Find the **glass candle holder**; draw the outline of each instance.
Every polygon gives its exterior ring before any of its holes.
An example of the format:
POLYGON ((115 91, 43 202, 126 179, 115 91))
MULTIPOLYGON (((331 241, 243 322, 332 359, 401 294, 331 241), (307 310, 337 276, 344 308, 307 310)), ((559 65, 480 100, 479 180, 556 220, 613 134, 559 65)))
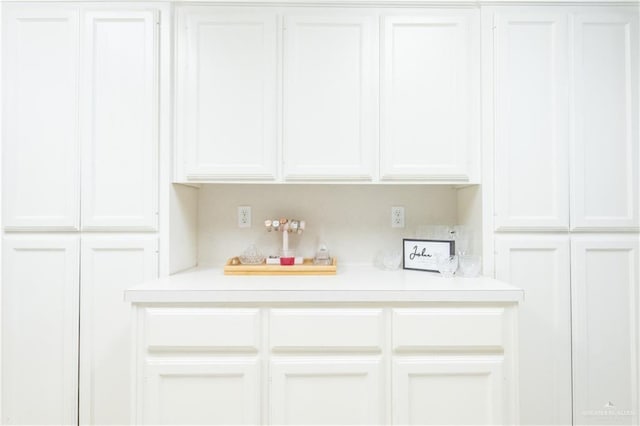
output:
POLYGON ((439 256, 437 259, 438 270, 443 277, 448 278, 453 277, 458 267, 458 255, 451 255, 449 256, 439 256))

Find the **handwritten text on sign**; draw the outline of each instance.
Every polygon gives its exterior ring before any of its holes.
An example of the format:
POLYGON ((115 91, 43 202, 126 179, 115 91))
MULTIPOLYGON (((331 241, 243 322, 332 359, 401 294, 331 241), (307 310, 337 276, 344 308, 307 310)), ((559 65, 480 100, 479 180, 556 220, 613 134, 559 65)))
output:
POLYGON ((438 256, 446 256, 455 254, 454 241, 436 240, 425 240, 403 239, 403 269, 409 269, 436 272, 438 271, 437 264, 437 260, 438 256))

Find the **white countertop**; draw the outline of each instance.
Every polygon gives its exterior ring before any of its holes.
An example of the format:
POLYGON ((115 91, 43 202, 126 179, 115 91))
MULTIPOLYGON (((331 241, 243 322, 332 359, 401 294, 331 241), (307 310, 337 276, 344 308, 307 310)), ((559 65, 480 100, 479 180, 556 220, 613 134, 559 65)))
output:
POLYGON ((381 271, 371 266, 355 265, 340 265, 336 276, 225 276, 221 268, 197 268, 135 286, 125 292, 125 299, 133 303, 267 302, 522 302, 524 298, 523 290, 497 280, 485 277, 471 278, 456 277, 444 278, 436 273, 404 270, 392 271, 381 271))

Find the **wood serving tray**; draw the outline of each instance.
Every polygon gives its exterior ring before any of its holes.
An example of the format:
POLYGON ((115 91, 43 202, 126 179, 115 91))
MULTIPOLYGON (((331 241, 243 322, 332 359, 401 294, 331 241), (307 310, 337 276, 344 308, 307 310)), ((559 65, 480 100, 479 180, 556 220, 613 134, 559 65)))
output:
POLYGON ((296 265, 268 265, 264 263, 256 265, 231 264, 235 258, 230 258, 224 266, 224 274, 227 275, 335 275, 337 270, 337 259, 333 256, 331 265, 313 265, 313 258, 304 258, 302 264, 296 265))

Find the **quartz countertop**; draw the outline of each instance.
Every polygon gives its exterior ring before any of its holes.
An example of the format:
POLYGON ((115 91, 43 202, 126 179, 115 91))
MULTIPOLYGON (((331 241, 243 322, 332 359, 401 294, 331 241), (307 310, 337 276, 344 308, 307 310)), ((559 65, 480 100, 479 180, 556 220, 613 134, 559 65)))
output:
POLYGON ((445 278, 436 273, 409 270, 383 271, 369 265, 339 265, 338 274, 326 276, 262 276, 224 275, 222 268, 195 268, 135 286, 125 291, 125 300, 134 303, 195 303, 236 302, 240 303, 285 302, 498 302, 515 303, 522 302, 524 298, 523 290, 503 282, 487 277, 467 278, 463 277, 445 278))

